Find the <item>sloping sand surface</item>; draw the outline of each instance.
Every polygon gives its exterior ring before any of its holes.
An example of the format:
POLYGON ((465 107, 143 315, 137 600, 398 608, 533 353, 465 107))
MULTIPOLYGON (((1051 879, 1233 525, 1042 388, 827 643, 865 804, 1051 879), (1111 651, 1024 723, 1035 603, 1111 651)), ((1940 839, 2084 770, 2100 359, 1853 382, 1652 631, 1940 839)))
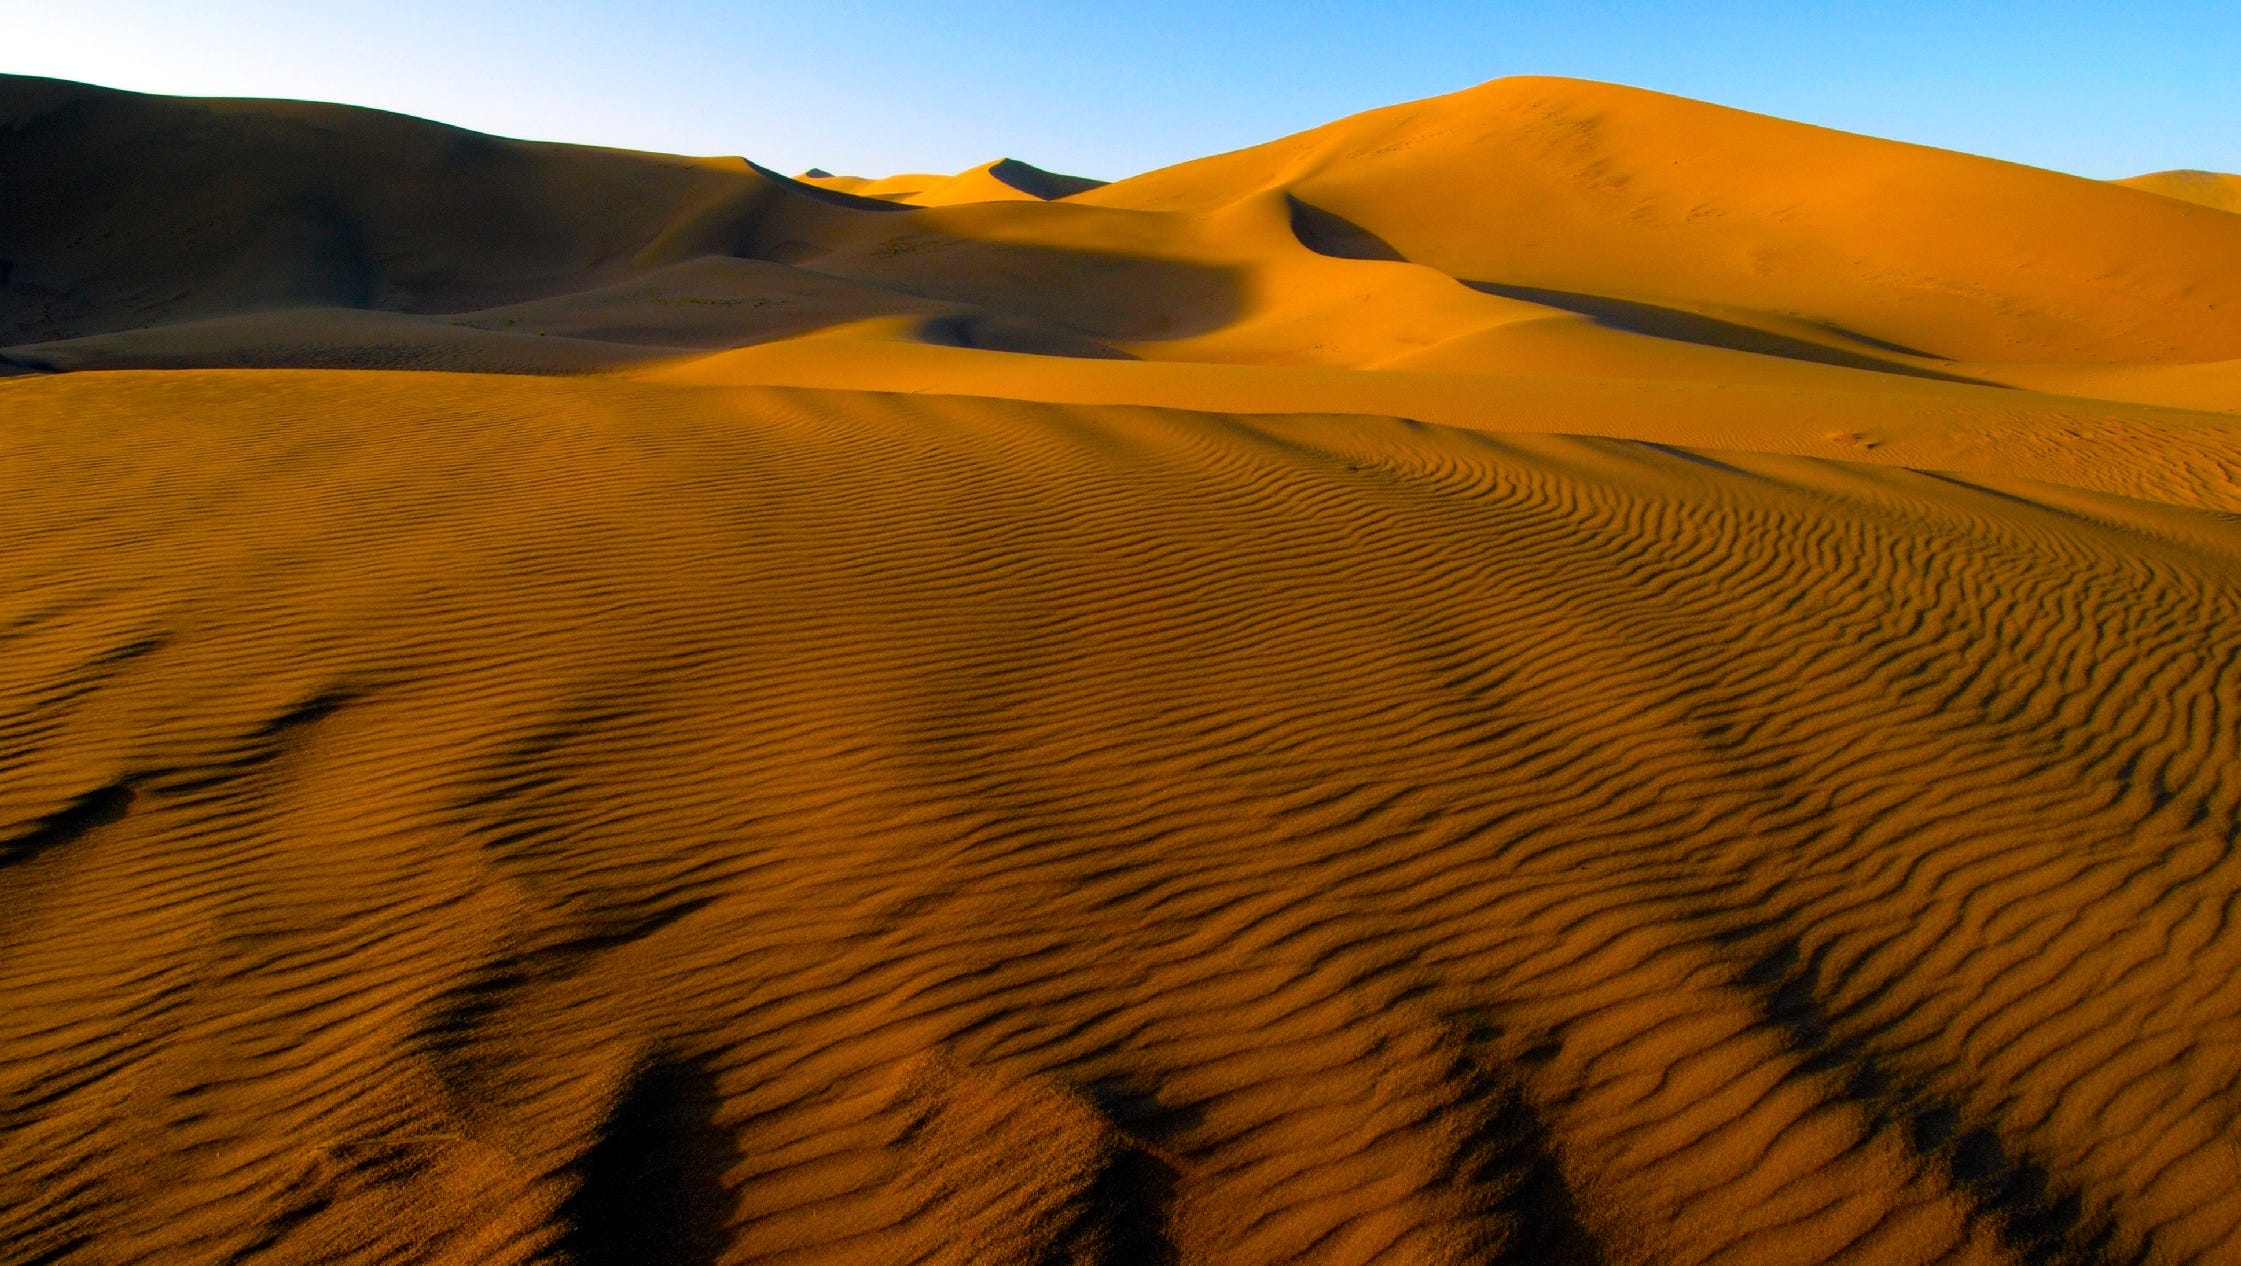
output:
POLYGON ((2241 175, 2195 170, 2174 170, 2128 178, 2115 183, 2223 211, 2241 212, 2241 175))
POLYGON ((0 1262, 678 1264, 2223 1263, 2241 1251, 2241 217, 2113 186, 1569 80, 1508 81, 1100 188, 924 200, 932 184, 786 180, 751 164, 510 142, 335 106, 156 100, 37 80, 0 82, 0 777, 0 1262))
POLYGON ((1868 345, 1956 360, 2088 363, 2226 358, 2241 330, 2241 226, 2171 200, 2144 200, 2121 188, 1990 160, 1840 133, 1652 93, 1559 79, 1522 78, 1363 115, 1274 143, 1133 178, 1079 196, 1090 205, 1197 212, 1280 190, 1323 213, 1337 253, 1406 258, 1468 281, 1564 296, 1620 298, 1655 305, 1715 304, 1798 317, 1868 345))
POLYGON ((341 106, 148 98, 44 80, 0 78, 1 357, 15 367, 304 366, 306 341, 275 336, 270 315, 339 308, 392 313, 425 324, 615 344, 528 354, 513 343, 392 324, 384 360, 345 338, 325 365, 594 370, 889 321, 878 340, 1106 359, 1801 385, 1826 368, 2223 412, 2241 408, 2241 219, 2121 186, 1821 129, 1607 84, 1523 78, 1361 116, 1267 145, 1101 186, 1004 159, 952 177, 786 179, 740 158, 694 159, 511 141, 341 106), (207 320, 251 316, 226 347, 212 342, 207 320))
POLYGON ((2228 518, 2083 493, 1836 463, 1370 421, 430 375, 78 375, 6 385, 15 504, 9 693, 21 755, 10 780, 6 1162, 16 1246, 211 1260, 259 1246, 273 1260, 417 1253, 497 1260, 598 1240, 643 1217, 747 1261, 794 1252, 877 1261, 1017 1237, 1023 1262, 1069 1235, 1165 1243, 1188 1261, 1357 1261, 1590 1242, 1616 1260, 1923 1260, 2044 1249, 2185 1260, 2228 1243, 2238 1216, 2227 1096, 2241 1051, 2231 988, 2240 539, 2228 518))
POLYGON ((808 184, 862 196, 929 206, 987 201, 1054 200, 1099 187, 1106 182, 1044 170, 1010 157, 978 165, 952 176, 909 174, 872 179, 812 172, 796 178, 808 184))

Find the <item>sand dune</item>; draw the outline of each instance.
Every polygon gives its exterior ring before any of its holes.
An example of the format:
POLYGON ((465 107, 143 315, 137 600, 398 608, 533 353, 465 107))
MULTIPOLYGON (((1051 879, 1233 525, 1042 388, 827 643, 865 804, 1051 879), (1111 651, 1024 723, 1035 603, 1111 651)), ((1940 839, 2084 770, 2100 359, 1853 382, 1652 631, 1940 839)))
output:
MULTIPOLYGON (((0 93, 0 189, 11 253, 0 293, 0 352, 20 366, 300 365, 299 355, 248 323, 230 351, 194 325, 168 350, 171 326, 218 318, 341 308, 393 312, 420 321, 618 344, 583 352, 583 370, 806 335, 877 318, 889 340, 1142 360, 1741 382, 1800 382, 1801 366, 1822 366, 2223 412, 2241 406, 2241 222, 2100 182, 1815 128, 1609 85, 1527 78, 1362 116, 1269 145, 1095 188, 1005 159, 952 177, 785 179, 741 159, 687 159, 501 140, 372 112, 282 103, 177 101, 15 78, 0 93), (44 345, 132 331, 128 343, 44 345)), ((402 364, 433 342, 471 368, 566 363, 568 352, 525 358, 506 343, 397 326, 402 364)), ((369 363, 346 347, 333 366, 369 363)))
POLYGON ((2241 293, 2241 217, 2115 186, 1570 80, 1511 80, 1094 189, 991 165, 951 178, 784 178, 751 164, 508 141, 338 106, 159 99, 17 78, 0 88, 0 542, 0 1263, 1749 1263, 2219 1263, 2241 1259, 2241 293))
POLYGON ((2193 170, 2174 170, 2128 178, 2115 183, 2223 211, 2241 212, 2241 175, 2193 170))
POLYGON ((1048 171, 1012 158, 1001 158, 950 176, 912 174, 870 179, 813 171, 798 178, 805 183, 852 194, 928 206, 988 201, 1055 200, 1097 188, 1107 182, 1048 171))
POLYGON ((1865 345, 1959 360, 2085 362, 2224 358, 2241 332, 2241 236, 2235 225, 2089 181, 1958 154, 1849 135, 1647 92, 1557 79, 1509 79, 1443 98, 1366 114, 1268 145, 1134 178, 1081 196, 1093 204, 1186 212, 1281 190, 1351 225, 1392 253, 1463 279, 1582 295, 1727 306, 1800 318, 1865 345))

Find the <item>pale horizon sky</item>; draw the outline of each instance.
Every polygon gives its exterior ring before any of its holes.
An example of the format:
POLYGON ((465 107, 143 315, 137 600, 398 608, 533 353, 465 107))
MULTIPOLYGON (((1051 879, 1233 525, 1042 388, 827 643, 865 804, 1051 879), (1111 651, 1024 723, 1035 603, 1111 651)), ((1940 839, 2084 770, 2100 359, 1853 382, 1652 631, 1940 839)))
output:
POLYGON ((1107 3, 1001 0, 599 4, 572 0, 313 5, 275 0, 0 0, 9 35, 0 70, 171 94, 309 98, 377 107, 505 135, 694 154, 739 154, 790 173, 812 166, 859 174, 957 170, 1000 155, 1107 179, 1274 138, 1360 111, 1515 74, 1554 74, 1620 82, 1819 124, 2106 178, 2177 167, 2241 171, 2241 3, 1892 4, 1825 10, 1798 4, 1498 3, 1107 3))

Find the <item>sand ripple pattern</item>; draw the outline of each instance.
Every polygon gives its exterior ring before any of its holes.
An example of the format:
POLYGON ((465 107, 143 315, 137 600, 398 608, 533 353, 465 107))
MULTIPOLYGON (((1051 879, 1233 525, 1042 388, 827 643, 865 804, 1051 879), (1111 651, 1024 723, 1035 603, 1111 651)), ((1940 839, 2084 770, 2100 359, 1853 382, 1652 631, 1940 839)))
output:
POLYGON ((0 888, 0 1262, 1330 1263, 2216 1262, 2241 1260, 2241 563, 2241 527, 2210 512, 1898 469, 1344 418, 1256 418, 835 393, 412 375, 83 375, 0 387, 0 888))

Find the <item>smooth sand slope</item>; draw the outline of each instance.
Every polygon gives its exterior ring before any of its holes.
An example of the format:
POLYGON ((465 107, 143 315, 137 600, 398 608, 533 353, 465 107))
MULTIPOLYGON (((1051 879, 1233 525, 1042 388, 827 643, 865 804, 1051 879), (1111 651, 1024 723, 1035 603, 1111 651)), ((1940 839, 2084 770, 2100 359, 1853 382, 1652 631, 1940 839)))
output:
POLYGON ((858 195, 924 206, 936 206, 987 201, 1054 200, 1099 187, 1106 182, 1047 171, 1015 159, 1001 158, 953 175, 909 174, 878 178, 842 176, 815 170, 796 178, 803 183, 858 195))
MULTIPOLYGON (((148 98, 44 80, 0 79, 0 222, 9 250, 0 283, 0 354, 22 370, 203 365, 585 370, 814 337, 851 346, 858 386, 878 386, 894 342, 1085 358, 1485 375, 1779 384, 1832 392, 1882 391, 1894 377, 1986 387, 1984 410, 2007 408, 2017 390, 2200 410, 2241 411, 2241 218, 2116 185, 1841 133, 1610 85, 1527 78, 1360 116, 1274 143, 1100 186, 1005 160, 949 178, 788 180, 742 159, 691 159, 509 141, 341 106, 148 98)), ((1011 395, 1015 372, 997 370, 985 391, 1011 395)))
POLYGON ((516 143, 336 106, 170 100, 0 80, 0 545, 0 1263, 996 1263, 2221 1263, 2241 1252, 2241 217, 2143 192, 1576 81, 1512 80, 1104 187, 956 199, 784 179, 751 164, 516 143))
POLYGON ((2194 170, 2174 170, 2143 175, 2115 182, 2137 189, 2229 212, 2241 212, 2241 175, 2194 170))

